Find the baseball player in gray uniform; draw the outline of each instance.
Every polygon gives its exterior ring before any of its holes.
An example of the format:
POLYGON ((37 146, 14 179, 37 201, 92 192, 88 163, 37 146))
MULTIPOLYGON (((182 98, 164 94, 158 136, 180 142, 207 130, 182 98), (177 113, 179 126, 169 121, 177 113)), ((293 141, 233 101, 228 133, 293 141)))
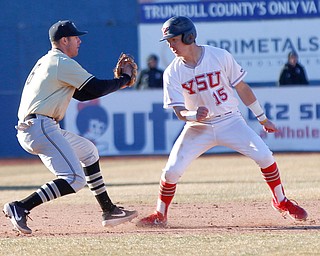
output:
POLYGON ((246 73, 234 59, 230 53, 222 49, 204 45, 197 45, 195 41, 197 35, 195 26, 188 17, 179 16, 171 18, 164 23, 162 29, 163 36, 160 41, 167 40, 168 45, 175 57, 164 73, 164 108, 172 108, 179 119, 186 122, 183 130, 174 144, 160 180, 159 195, 155 212, 139 221, 137 225, 167 225, 168 208, 175 194, 177 182, 191 162, 211 148, 219 145, 228 147, 254 160, 260 168, 261 172, 273 195, 272 205, 277 211, 287 214, 295 220, 306 220, 307 212, 302 208, 288 199, 285 195, 277 165, 270 150, 264 142, 246 123, 238 109, 238 101, 234 94, 235 90, 242 102, 250 109, 267 132, 273 132, 277 130, 275 126, 266 116, 252 90, 243 80, 246 73))
POLYGON ((137 216, 137 212, 124 209, 113 204, 107 193, 104 181, 100 171, 98 151, 92 142, 87 139, 60 128, 59 121, 63 119, 69 103, 72 97, 78 100, 83 101, 97 98, 108 94, 126 86, 131 80, 132 67, 130 65, 124 66, 122 75, 119 79, 101 80, 86 71, 72 58, 77 56, 81 42, 79 36, 86 34, 86 31, 79 31, 71 20, 64 20, 56 23, 49 28, 49 33, 52 49, 37 62, 26 80, 21 99, 18 115, 19 121, 16 127, 18 140, 23 149, 32 154, 38 155, 43 163, 57 178, 46 183, 33 193, 21 200, 4 204, 3 213, 9 218, 15 229, 25 234, 31 234, 32 230, 27 225, 27 218, 31 210, 41 204, 49 201, 78 191, 87 185, 94 195, 102 210, 102 226, 114 226, 131 220, 137 216))

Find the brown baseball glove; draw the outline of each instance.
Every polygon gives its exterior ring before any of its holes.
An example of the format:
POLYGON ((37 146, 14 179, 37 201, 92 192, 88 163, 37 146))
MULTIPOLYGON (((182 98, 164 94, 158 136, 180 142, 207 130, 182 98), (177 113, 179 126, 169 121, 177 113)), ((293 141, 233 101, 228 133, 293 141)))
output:
POLYGON ((136 81, 138 67, 134 60, 134 58, 130 55, 125 53, 121 53, 121 54, 113 71, 114 72, 114 76, 115 78, 119 78, 124 73, 124 68, 128 69, 128 65, 130 69, 131 67, 131 80, 125 85, 129 87, 130 87, 134 85, 136 81))

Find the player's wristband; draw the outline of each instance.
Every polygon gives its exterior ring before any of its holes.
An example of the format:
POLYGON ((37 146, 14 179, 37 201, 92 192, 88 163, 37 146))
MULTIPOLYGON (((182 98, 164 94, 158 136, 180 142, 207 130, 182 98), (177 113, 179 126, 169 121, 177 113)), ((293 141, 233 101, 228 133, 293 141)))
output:
POLYGON ((258 101, 257 99, 256 101, 249 105, 248 107, 253 113, 261 124, 262 124, 266 123, 268 119, 267 118, 263 110, 258 101))
POLYGON ((266 123, 267 123, 268 119, 266 117, 263 121, 259 121, 260 124, 263 125, 266 123))
POLYGON ((184 115, 187 121, 197 121, 196 114, 197 116, 197 111, 189 111, 184 115))
POLYGON ((264 113, 259 116, 257 116, 258 121, 261 123, 263 122, 264 124, 266 122, 267 118, 265 114, 264 113))

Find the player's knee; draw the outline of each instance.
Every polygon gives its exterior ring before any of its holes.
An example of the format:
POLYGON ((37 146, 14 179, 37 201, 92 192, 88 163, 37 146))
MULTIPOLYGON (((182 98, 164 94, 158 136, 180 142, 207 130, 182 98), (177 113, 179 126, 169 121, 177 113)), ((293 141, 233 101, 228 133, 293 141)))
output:
POLYGON ((76 193, 77 192, 82 189, 82 188, 86 186, 86 180, 84 175, 75 174, 71 174, 66 177, 59 177, 65 179, 73 189, 76 193))
POLYGON ((181 176, 178 172, 172 171, 166 171, 164 169, 161 177, 161 179, 164 181, 171 184, 176 184, 179 180, 181 176))
POLYGON ((260 168, 265 168, 271 165, 275 162, 274 158, 271 152, 270 153, 260 154, 258 154, 255 158, 256 163, 258 164, 260 168))
POLYGON ((85 157, 82 159, 81 160, 83 166, 89 166, 95 163, 99 160, 99 155, 98 150, 94 144, 90 141, 90 143, 88 143, 88 147, 86 149, 87 153, 85 157))
POLYGON ((189 163, 188 161, 183 161, 183 159, 180 160, 182 161, 168 161, 165 167, 162 171, 163 171, 162 176, 162 180, 166 181, 167 182, 173 184, 177 183, 182 176, 186 169, 189 163))

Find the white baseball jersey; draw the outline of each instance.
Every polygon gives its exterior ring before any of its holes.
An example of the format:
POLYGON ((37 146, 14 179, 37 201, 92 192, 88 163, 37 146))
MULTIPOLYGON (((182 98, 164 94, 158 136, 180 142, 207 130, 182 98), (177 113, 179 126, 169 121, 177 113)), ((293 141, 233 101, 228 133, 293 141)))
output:
POLYGON ((251 158, 262 168, 270 166, 274 161, 272 153, 262 139, 247 124, 243 118, 238 108, 239 103, 234 93, 234 87, 245 78, 246 73, 234 59, 231 54, 222 49, 209 46, 201 46, 203 50, 202 54, 196 67, 189 67, 179 58, 175 58, 167 68, 164 73, 164 108, 179 106, 185 107, 186 109, 194 111, 201 106, 208 108, 209 112, 207 119, 199 122, 187 122, 172 148, 168 161, 164 169, 162 179, 171 184, 176 184, 192 161, 211 148, 217 146, 225 146, 251 158))
POLYGON ((246 73, 234 59, 231 54, 225 50, 210 46, 202 45, 202 55, 196 67, 188 67, 180 58, 176 57, 166 69, 164 73, 164 108, 168 108, 176 106, 183 106, 189 110, 196 110, 200 106, 206 106, 209 110, 208 119, 237 109, 238 101, 234 95, 233 88, 245 77, 246 73))
POLYGON ((74 60, 69 57, 58 49, 52 49, 44 56, 40 58, 27 78, 22 95, 18 114, 19 120, 23 120, 28 114, 33 113, 39 114, 51 117, 58 121, 60 121, 64 116, 73 94, 76 88, 81 89, 93 76, 84 69, 74 60))

